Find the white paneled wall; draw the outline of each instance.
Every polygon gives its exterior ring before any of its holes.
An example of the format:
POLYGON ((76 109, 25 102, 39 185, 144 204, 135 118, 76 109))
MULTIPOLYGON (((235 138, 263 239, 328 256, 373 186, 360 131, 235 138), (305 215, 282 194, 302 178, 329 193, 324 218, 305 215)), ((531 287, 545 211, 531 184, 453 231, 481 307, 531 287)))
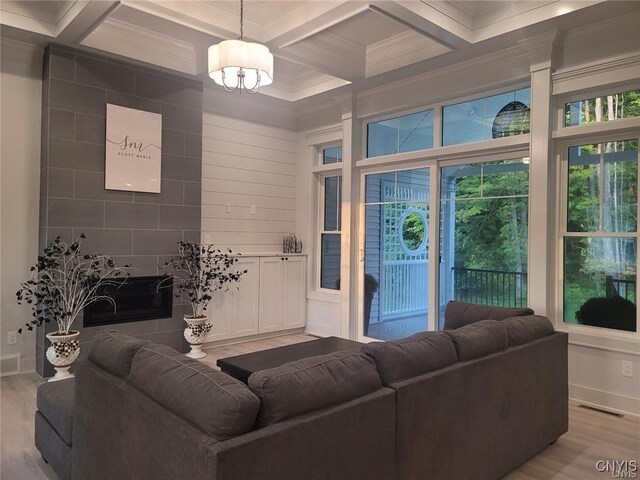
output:
POLYGON ((296 232, 296 181, 297 135, 294 131, 220 116, 204 112, 203 125, 202 234, 204 241, 220 247, 229 247, 238 252, 281 252, 283 235, 296 232), (251 212, 255 205, 255 213, 251 212))

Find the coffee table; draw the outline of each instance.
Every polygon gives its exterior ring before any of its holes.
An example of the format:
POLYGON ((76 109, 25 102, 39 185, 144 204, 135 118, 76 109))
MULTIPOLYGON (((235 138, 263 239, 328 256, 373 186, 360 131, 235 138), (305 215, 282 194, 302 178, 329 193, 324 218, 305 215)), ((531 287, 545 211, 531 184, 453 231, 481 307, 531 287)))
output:
POLYGON ((318 355, 322 355, 340 351, 359 351, 363 344, 355 341, 334 337, 327 337, 296 344, 226 358, 218 359, 217 365, 224 372, 245 383, 251 374, 259 371, 280 366, 286 363, 318 355))

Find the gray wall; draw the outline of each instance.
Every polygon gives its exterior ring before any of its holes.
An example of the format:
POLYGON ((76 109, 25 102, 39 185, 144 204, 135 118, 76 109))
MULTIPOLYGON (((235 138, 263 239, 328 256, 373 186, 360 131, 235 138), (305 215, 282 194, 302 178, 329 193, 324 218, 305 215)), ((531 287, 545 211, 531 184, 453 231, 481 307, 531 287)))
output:
MULTIPOLYGON (((40 205, 40 249, 60 235, 65 240, 75 239, 83 232, 88 237, 83 243, 83 252, 111 254, 118 263, 132 265, 134 276, 163 274, 158 266, 177 252, 177 242, 181 240, 200 241, 201 216, 202 140, 202 82, 194 78, 189 78, 57 45, 49 45, 44 55, 42 109, 42 135, 40 205), (111 191, 104 190, 105 122, 107 103, 163 114, 162 149, 162 194, 111 191)), ((122 324, 114 327, 141 338, 145 338, 184 351, 187 347, 182 336, 183 325, 182 316, 188 306, 174 297, 173 317, 122 324)), ((47 377, 54 372, 43 354, 49 343, 45 337, 45 328, 40 328, 36 336, 36 371, 47 377)), ((101 327, 82 328, 82 319, 78 318, 73 328, 81 331, 81 355, 86 355, 92 337, 101 327)), ((48 324, 46 332, 55 330, 55 325, 48 324)))

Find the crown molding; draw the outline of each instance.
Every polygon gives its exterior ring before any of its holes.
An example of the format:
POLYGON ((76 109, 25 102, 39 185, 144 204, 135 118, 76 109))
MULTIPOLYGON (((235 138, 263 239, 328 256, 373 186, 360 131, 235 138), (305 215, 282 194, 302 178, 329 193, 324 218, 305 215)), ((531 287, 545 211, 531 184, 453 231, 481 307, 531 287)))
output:
POLYGON ((453 97, 459 98, 465 96, 509 86, 530 76, 528 56, 520 47, 516 46, 478 57, 418 75, 369 89, 358 93, 358 116, 366 117, 400 111, 448 100, 453 97))
POLYGON ((552 75, 554 95, 564 94, 576 91, 584 90, 612 83, 617 83, 635 80, 640 82, 640 52, 632 55, 616 57, 605 61, 600 61, 567 68, 556 72, 552 75))
POLYGON ((318 129, 311 130, 304 133, 308 146, 313 146, 336 142, 342 140, 342 123, 332 125, 318 129))
POLYGON ((531 67, 531 72, 553 68, 554 54, 554 46, 559 36, 559 31, 555 29, 548 32, 521 40, 517 42, 526 52, 529 58, 531 67))
POLYGON ((113 18, 108 18, 87 37, 81 44, 82 45, 167 68, 192 75, 197 75, 196 60, 196 55, 193 45, 159 33, 153 32, 113 18))

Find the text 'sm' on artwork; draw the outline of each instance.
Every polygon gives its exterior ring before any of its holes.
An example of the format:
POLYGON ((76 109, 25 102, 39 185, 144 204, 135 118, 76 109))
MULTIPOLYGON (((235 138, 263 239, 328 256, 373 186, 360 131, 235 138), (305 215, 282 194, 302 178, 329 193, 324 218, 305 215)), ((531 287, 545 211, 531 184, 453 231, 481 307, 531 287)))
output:
POLYGON ((113 105, 107 103, 106 141, 105 189, 155 193, 161 193, 161 161, 162 129, 162 115, 154 113, 113 105))

